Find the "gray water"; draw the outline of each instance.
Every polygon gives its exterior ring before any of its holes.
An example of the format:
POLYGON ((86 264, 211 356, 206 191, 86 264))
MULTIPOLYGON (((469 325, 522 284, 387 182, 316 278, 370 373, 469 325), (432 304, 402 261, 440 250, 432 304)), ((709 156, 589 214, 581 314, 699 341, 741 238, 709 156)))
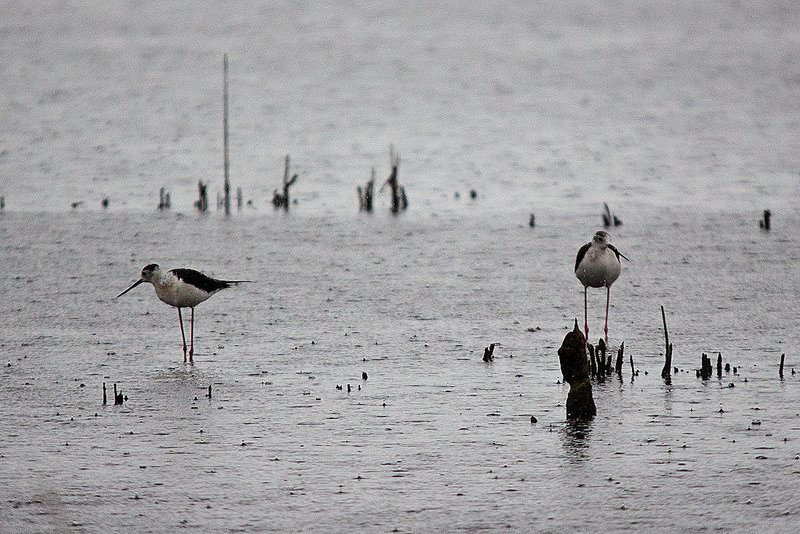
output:
MULTIPOLYGON (((798 12, 793 3, 715 4, 572 3, 564 6, 387 3, 222 5, 40 2, 4 4, 1 40, 0 193, 7 198, 0 220, 0 522, 3 531, 299 531, 656 530, 793 531, 798 521, 799 432, 797 358, 791 341, 798 329, 798 114, 798 12), (611 239, 630 259, 612 290, 610 343, 624 343, 639 372, 594 383, 598 415, 590 424, 568 424, 556 350, 582 308, 582 288, 572 273, 575 252, 598 228, 604 200, 625 220, 611 239), (177 315, 146 286, 113 300, 150 263, 197 268, 213 276, 254 280, 197 306, 195 365, 183 364, 177 315), (232 180, 254 204, 231 216, 192 211, 197 179, 209 180, 211 192, 221 189, 221 52, 231 58, 232 180), (401 153, 400 178, 410 193, 410 211, 393 218, 384 192, 373 215, 358 214, 355 187, 367 180, 372 165, 385 177, 390 143, 401 153), (273 212, 268 202, 289 152, 300 176, 291 213, 273 212), (702 352, 722 356, 738 370, 703 382, 694 375, 702 352), (664 384, 661 305, 665 306, 678 374, 664 384), (102 384, 119 386, 128 399, 122 406, 102 405, 102 384), (155 211, 160 186, 172 190, 173 211, 155 211), (766 207, 774 211, 772 232, 759 231, 757 219, 766 207), (498 342, 493 363, 481 362, 483 347, 498 342), (786 352, 786 377, 776 368, 786 352)), ((591 337, 602 330, 604 294, 590 292, 591 337)))

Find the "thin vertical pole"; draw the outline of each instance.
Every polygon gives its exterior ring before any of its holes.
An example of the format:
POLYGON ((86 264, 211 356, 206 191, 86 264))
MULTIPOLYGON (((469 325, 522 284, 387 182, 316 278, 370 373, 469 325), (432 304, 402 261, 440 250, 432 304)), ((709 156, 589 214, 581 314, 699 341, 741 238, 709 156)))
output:
POLYGON ((226 216, 230 214, 230 195, 229 172, 229 136, 228 117, 229 113, 228 104, 228 56, 224 53, 223 60, 223 133, 224 167, 224 207, 226 216))

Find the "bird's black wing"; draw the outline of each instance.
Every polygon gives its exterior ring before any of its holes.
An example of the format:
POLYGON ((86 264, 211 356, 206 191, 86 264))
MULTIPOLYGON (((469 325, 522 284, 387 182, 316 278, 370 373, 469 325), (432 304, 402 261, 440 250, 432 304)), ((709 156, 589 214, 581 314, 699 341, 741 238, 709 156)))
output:
POLYGON ((576 273, 578 269, 578 268, 586 253, 590 247, 592 243, 587 243, 581 247, 578 252, 576 259, 575 268, 576 273))
POLYGON ((620 257, 621 257, 629 261, 630 261, 627 257, 620 253, 613 245, 609 244, 608 247, 610 249, 616 254, 618 261, 620 257))
POLYGON ((212 293, 230 286, 232 282, 219 280, 207 276, 202 273, 192 269, 180 268, 169 270, 181 280, 198 288, 205 292, 212 293))

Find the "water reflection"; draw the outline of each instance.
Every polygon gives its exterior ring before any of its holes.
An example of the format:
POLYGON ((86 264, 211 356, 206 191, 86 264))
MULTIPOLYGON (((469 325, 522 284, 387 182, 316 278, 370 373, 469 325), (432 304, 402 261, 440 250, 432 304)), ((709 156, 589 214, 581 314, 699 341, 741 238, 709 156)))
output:
POLYGON ((591 434, 594 424, 593 420, 588 421, 578 420, 568 420, 565 424, 561 431, 561 435, 562 445, 566 453, 568 461, 575 463, 579 463, 589 459, 589 450, 591 434))

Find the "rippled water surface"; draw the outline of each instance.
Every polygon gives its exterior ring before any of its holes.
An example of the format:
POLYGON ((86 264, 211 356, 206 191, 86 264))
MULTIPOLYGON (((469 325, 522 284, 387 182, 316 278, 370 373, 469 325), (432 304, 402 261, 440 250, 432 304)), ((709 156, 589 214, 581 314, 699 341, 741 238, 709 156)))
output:
MULTIPOLYGON (((794 374, 800 300, 798 94, 798 11, 794 3, 575 3, 556 5, 385 2, 235 4, 6 2, 0 27, 0 192, 7 200, 0 221, 0 531, 372 531, 755 530, 792 532, 800 514, 800 377, 794 374), (625 221, 611 232, 613 241, 630 259, 612 290, 610 342, 624 345, 637 370, 593 383, 598 415, 591 423, 567 424, 556 349, 582 310, 582 288, 573 273, 575 252, 599 227, 603 201, 625 221), (196 308, 196 363, 183 365, 176 311, 160 302, 148 284, 114 300, 150 262, 254 282, 222 292, 196 308), (252 203, 229 217, 192 210, 197 179, 208 180, 212 199, 221 188, 221 53, 231 56, 231 180, 252 203), (373 214, 358 214, 355 190, 376 166, 379 182, 388 174, 388 144, 401 153, 400 178, 410 195, 410 210, 394 218, 384 191, 373 214), (290 213, 273 212, 269 201, 288 152, 299 175, 290 213), (737 368, 704 382, 694 375, 703 351, 737 368), (677 374, 664 384, 662 304, 666 309, 677 374), (119 387, 127 399, 122 406, 102 405, 102 385, 119 387), (172 192, 173 210, 155 211, 161 186, 172 192), (768 208, 774 213, 772 232, 760 231, 757 218, 768 208), (482 363, 483 347, 497 342, 494 363, 482 363), (785 377, 778 377, 778 362, 786 353, 785 377)), ((602 330, 604 293, 590 291, 591 337, 602 330)))

